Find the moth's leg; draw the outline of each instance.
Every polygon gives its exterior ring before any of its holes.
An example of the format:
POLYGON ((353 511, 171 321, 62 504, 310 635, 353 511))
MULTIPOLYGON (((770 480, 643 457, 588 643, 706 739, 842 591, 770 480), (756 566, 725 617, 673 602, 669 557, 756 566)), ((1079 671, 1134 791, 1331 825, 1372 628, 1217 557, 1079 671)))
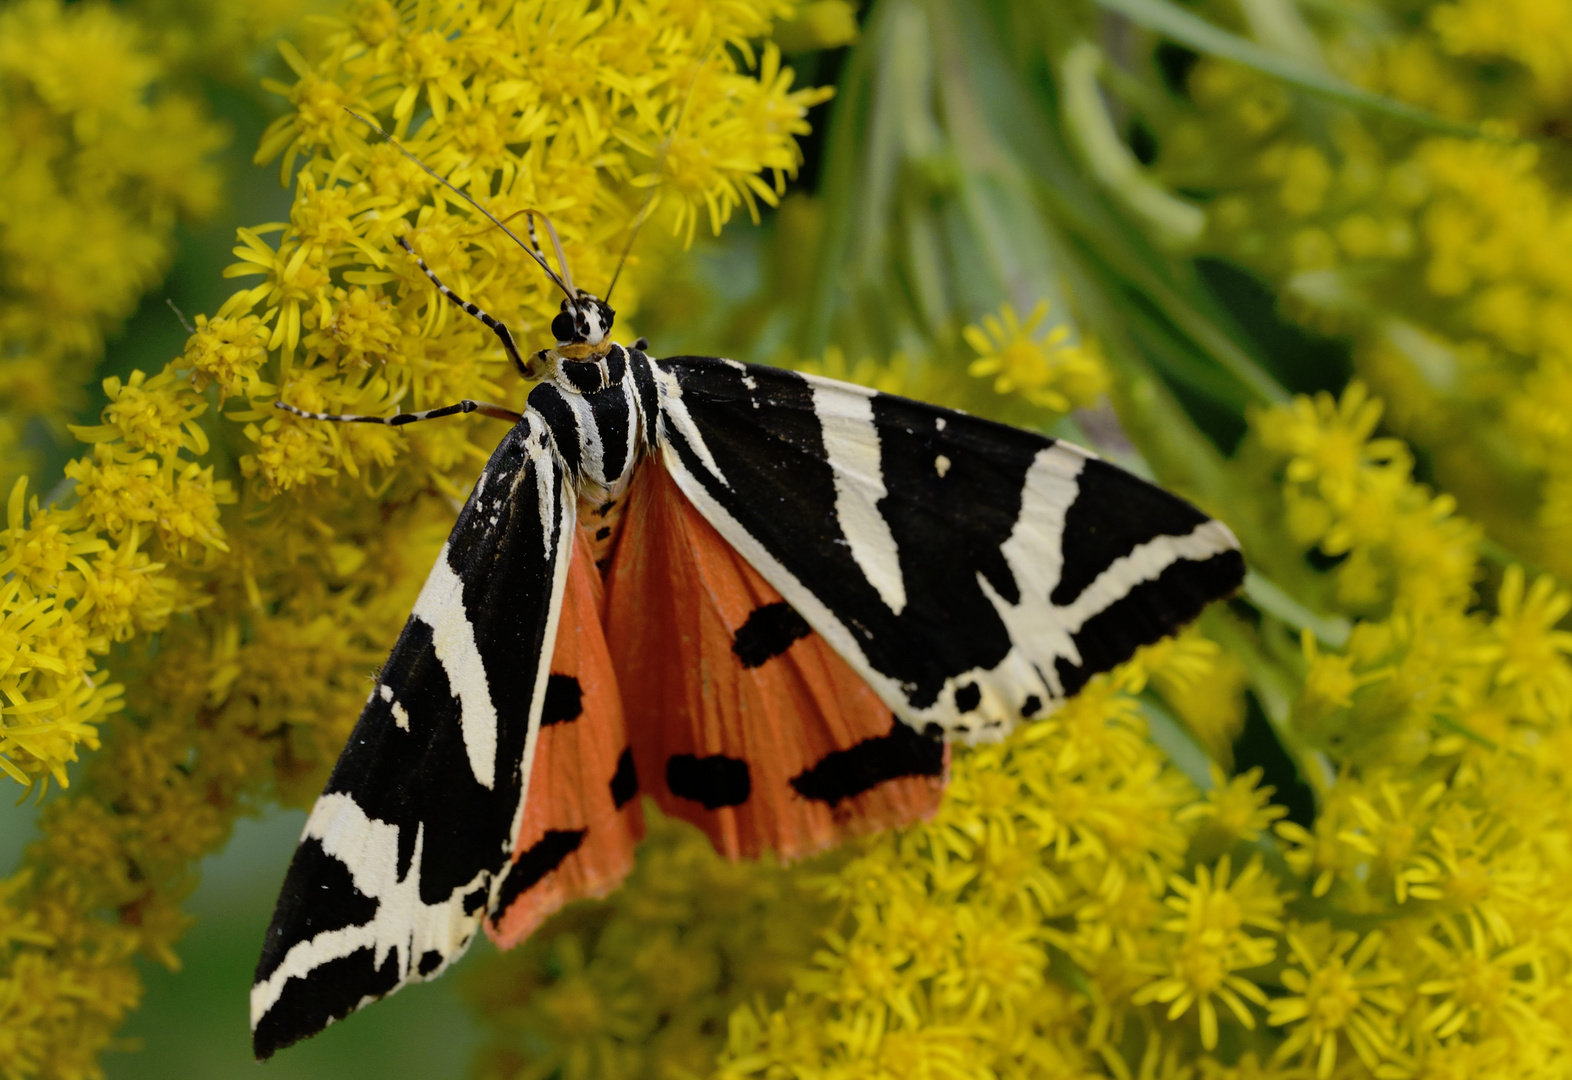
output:
POLYGON ((445 285, 441 281, 413 249, 405 237, 400 236, 397 242, 413 257, 422 271, 441 293, 466 313, 479 320, 497 335, 510 359, 521 374, 528 378, 525 365, 506 326, 475 305, 461 298, 445 285))
POLYGON ((306 411, 281 401, 274 402, 277 408, 307 419, 338 422, 361 423, 372 423, 395 426, 453 415, 477 412, 483 415, 515 423, 522 419, 522 414, 494 404, 466 399, 450 405, 424 411, 396 414, 385 417, 350 414, 331 414, 306 411))

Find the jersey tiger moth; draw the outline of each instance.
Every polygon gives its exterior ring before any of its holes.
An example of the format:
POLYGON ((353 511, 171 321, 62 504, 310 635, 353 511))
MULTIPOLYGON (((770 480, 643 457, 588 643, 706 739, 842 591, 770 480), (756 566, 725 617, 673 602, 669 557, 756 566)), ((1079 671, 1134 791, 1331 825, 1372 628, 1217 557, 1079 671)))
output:
POLYGON ((1180 627, 1241 584, 1245 565, 1230 530, 1184 502, 1077 447, 1033 433, 833 380, 709 357, 657 358, 609 340, 615 314, 605 301, 574 287, 558 244, 559 277, 533 240, 526 249, 566 296, 551 327, 557 346, 522 358, 505 326, 451 292, 415 257, 440 293, 491 328, 526 379, 538 380, 522 414, 477 401, 385 418, 294 413, 316 419, 396 424, 472 410, 513 421, 472 490, 305 828, 266 937, 250 997, 253 1046, 259 1060, 408 983, 438 976, 482 929, 502 948, 519 943, 565 902, 609 893, 628 874, 643 826, 638 794, 703 829, 724 856, 801 858, 856 834, 918 819, 934 811, 945 781, 948 741, 1002 738, 1020 720, 1046 716, 1088 681, 1180 627))

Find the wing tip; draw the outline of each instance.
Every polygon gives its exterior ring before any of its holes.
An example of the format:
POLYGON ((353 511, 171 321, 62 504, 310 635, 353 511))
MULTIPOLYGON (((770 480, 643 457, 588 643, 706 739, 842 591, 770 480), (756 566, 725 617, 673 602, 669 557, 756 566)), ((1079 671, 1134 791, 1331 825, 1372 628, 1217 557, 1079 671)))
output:
POLYGON ((268 1012, 259 1016, 254 1014, 251 1019, 251 1039, 253 1056, 258 1063, 267 1061, 278 1051, 316 1033, 316 1031, 302 1031, 292 1034, 285 1035, 276 1023, 271 1023, 268 1012))

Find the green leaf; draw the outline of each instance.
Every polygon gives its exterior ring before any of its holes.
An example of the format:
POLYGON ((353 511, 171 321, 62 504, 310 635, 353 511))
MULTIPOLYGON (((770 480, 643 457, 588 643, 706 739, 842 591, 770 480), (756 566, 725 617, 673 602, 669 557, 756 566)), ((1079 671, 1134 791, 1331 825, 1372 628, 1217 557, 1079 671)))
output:
POLYGON ((1481 131, 1475 126, 1452 121, 1406 103, 1355 87, 1340 79, 1226 31, 1167 0, 1095 0, 1100 6, 1122 15, 1136 23, 1202 53, 1229 60, 1338 103, 1400 119, 1432 131, 1468 138, 1506 138, 1481 131))
POLYGON ((1244 591, 1246 598, 1261 611, 1274 617, 1299 630, 1309 630, 1323 644, 1332 648, 1341 648, 1346 644, 1353 626, 1347 618, 1317 614, 1301 604, 1268 578, 1250 570, 1246 576, 1244 591))
POLYGON ((1209 791, 1214 785, 1211 773, 1214 761, 1187 726, 1173 716, 1154 694, 1144 693, 1139 699, 1148 727, 1151 740, 1166 753, 1170 760, 1202 792, 1209 791))

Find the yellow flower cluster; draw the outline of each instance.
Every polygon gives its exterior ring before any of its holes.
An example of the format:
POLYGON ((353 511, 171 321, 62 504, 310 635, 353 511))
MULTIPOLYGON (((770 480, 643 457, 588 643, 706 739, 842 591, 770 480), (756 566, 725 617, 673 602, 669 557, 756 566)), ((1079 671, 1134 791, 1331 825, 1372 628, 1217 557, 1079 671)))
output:
POLYGON ((1508 141, 1505 133, 1556 134, 1572 88, 1566 27, 1572 26, 1572 5, 1560 0, 1496 4, 1459 0, 1428 5, 1419 29, 1401 34, 1379 32, 1369 23, 1343 25, 1324 40, 1327 59, 1370 87, 1444 114, 1479 121, 1495 138, 1422 137, 1410 129, 1378 129, 1347 114, 1307 123, 1291 92, 1262 75, 1216 61, 1202 61, 1188 82, 1198 113, 1165 142, 1163 173, 1174 185, 1213 191, 1205 247, 1251 266, 1280 284, 1286 307, 1303 320, 1355 336, 1355 361, 1366 381, 1391 404, 1388 421, 1431 455, 1437 477, 1493 535, 1520 555, 1565 575, 1572 567, 1572 426, 1572 278, 1563 255, 1572 234, 1572 198, 1561 170, 1534 143, 1508 141))
MULTIPOLYGON (((459 187, 474 189, 504 221, 534 207, 548 211, 569 253, 578 283, 605 293, 632 222, 642 212, 663 214, 673 231, 690 238, 701 217, 716 232, 738 207, 773 202, 797 159, 794 137, 806 131, 803 115, 825 92, 791 89, 776 46, 766 43, 755 74, 740 72, 733 56, 767 28, 774 5, 747 3, 686 11, 653 38, 638 9, 547 3, 468 10, 419 9, 406 22, 385 2, 362 6, 324 45, 328 59, 312 65, 290 48, 284 54, 301 78, 285 91, 296 107, 265 134, 259 160, 282 153, 286 176, 301 155, 311 155, 296 178, 298 211, 289 225, 244 231, 233 276, 262 276, 262 283, 231 298, 214 321, 224 325, 257 311, 271 328, 266 348, 280 350, 281 398, 311 410, 380 413, 502 394, 502 351, 485 327, 435 303, 421 273, 393 242, 402 235, 451 288, 531 336, 541 332, 557 309, 550 283, 510 240, 432 184, 430 178, 344 111, 391 112, 394 132, 410 150, 459 187), (431 110, 430 121, 412 125, 419 101, 431 110)), ((387 469, 403 439, 385 428, 333 429, 256 410, 245 433, 256 447, 241 466, 271 490, 283 490, 324 476, 387 469)), ((434 482, 458 461, 481 456, 459 427, 413 437, 434 482)), ((636 280, 617 298, 620 310, 637 311, 636 280)))
POLYGON ((1421 615, 1462 607, 1472 595, 1478 530, 1454 515, 1455 501, 1448 495, 1436 495, 1411 482, 1412 455, 1400 439, 1372 437, 1383 409, 1356 380, 1337 401, 1324 392, 1268 414, 1255 427, 1264 450, 1288 459, 1284 472, 1287 529, 1300 548, 1317 547, 1322 554, 1342 560, 1334 569, 1335 599, 1328 607, 1359 612, 1385 611, 1394 604, 1421 615))
POLYGON ((1522 65, 1530 76, 1536 103, 1548 109, 1564 108, 1572 99, 1572 6, 1556 0, 1457 0, 1432 7, 1429 19, 1444 51, 1453 55, 1508 60, 1522 65))
MULTIPOLYGON (((326 26, 307 56, 284 46, 299 80, 281 89, 294 106, 267 134, 262 151, 298 171, 289 222, 242 230, 234 275, 259 277, 198 325, 183 354, 159 373, 109 381, 101 424, 76 430, 92 450, 68 466, 71 501, 43 505, 15 486, 0 549, 5 607, 0 623, 0 735, 14 778, 57 775, 121 701, 125 704, 69 793, 45 806, 42 838, 0 898, 0 1048, 7 1076, 99 1077, 97 1058, 140 995, 136 953, 172 966, 185 920, 178 909, 199 858, 223 843, 237 814, 277 798, 297 805, 315 796, 452 520, 453 506, 499 431, 460 422, 411 432, 302 423, 271 407, 277 396, 316 409, 387 412, 471 396, 520 401, 524 391, 489 333, 445 304, 394 240, 403 234, 450 284, 509 323, 527 348, 556 309, 537 268, 494 230, 348 115, 343 105, 377 117, 442 173, 505 216, 533 206, 551 214, 583 285, 604 291, 621 245, 652 192, 659 220, 680 235, 773 199, 795 164, 806 110, 826 92, 794 89, 774 47, 757 41, 790 5, 758 0, 680 5, 517 2, 404 4, 363 0, 326 26)), ((617 294, 618 308, 633 309, 649 252, 617 294)), ((137 247, 122 238, 112 249, 117 269, 137 247)), ((109 11, 82 7, 72 17, 93 25, 109 11)), ((72 175, 99 176, 77 161, 72 175)))
POLYGON ((639 850, 637 866, 616 902, 573 907, 513 952, 491 957, 468 979, 464 990, 492 1030, 476 1072, 487 1080, 557 1076, 564 1080, 639 1080, 646 1077, 707 1076, 731 1011, 761 995, 778 997, 789 989, 792 966, 810 953, 834 908, 816 894, 802 876, 770 864, 732 863, 720 857, 696 829, 647 811, 651 831, 639 850))
MULTIPOLYGON (((1520 566, 1507 567, 1491 614, 1471 613, 1467 584, 1478 572, 1467 556, 1472 529, 1449 515, 1449 508, 1404 477, 1390 477, 1392 451, 1367 441, 1361 463, 1334 456, 1316 464, 1283 441, 1278 443, 1290 516, 1298 488, 1379 485, 1408 488, 1408 495, 1357 512, 1401 529, 1401 543, 1379 529, 1349 532, 1346 563, 1390 561, 1394 568, 1390 615, 1357 624, 1341 652, 1325 653, 1305 634, 1307 668, 1290 721, 1304 749, 1330 763, 1315 825, 1278 824, 1288 863, 1330 911, 1358 917, 1369 933, 1325 929, 1288 936, 1292 964, 1281 980, 1294 997, 1272 1001, 1273 1016, 1301 1019, 1289 1045, 1318 1061, 1318 1075, 1330 1075, 1340 1036, 1374 1076, 1451 1075, 1464 1062, 1469 1076, 1564 1075, 1571 1068, 1558 989, 1572 973, 1563 898, 1572 867, 1559 846, 1572 821, 1565 769, 1572 731, 1572 635, 1555 629, 1572 602, 1548 577, 1529 585, 1520 566)), ((1349 419, 1372 407, 1356 384, 1336 407, 1323 398, 1314 408, 1322 440, 1347 437, 1349 419)), ((1309 421, 1309 401, 1259 418, 1260 435, 1309 421)), ((1332 511, 1330 531, 1349 526, 1350 517, 1332 511)))
POLYGON ((0 296, 0 490, 7 490, 32 460, 23 443, 28 421, 42 422, 63 439, 63 425, 83 404, 82 389, 103 351, 104 336, 129 315, 143 292, 161 278, 170 261, 176 219, 213 210, 220 193, 220 173, 206 158, 226 140, 199 100, 165 85, 168 72, 133 19, 111 5, 67 5, 57 0, 20 0, 0 10, 0 174, 6 178, 5 198, 0 201, 0 258, 6 266, 0 296))
POLYGON ((1253 837, 1274 815, 1218 813, 1234 801, 1226 787, 1203 797, 1148 739, 1139 704, 1118 689, 1158 675, 1210 675, 1208 650, 1168 650, 1140 658, 1114 678, 1096 682, 1049 720, 1027 726, 1003 744, 957 753, 947 797, 934 821, 867 842, 854 859, 819 885, 840 909, 819 950, 802 965, 784 1005, 754 1004, 734 1012, 717 1077, 946 1077, 1130 1075, 1187 1048, 1218 1046, 1220 1006, 1233 1021, 1254 1028, 1262 993, 1245 975, 1272 962, 1286 891, 1251 857, 1236 874, 1227 853, 1211 865, 1187 860, 1193 840, 1207 828, 1235 830, 1224 846, 1253 837))

